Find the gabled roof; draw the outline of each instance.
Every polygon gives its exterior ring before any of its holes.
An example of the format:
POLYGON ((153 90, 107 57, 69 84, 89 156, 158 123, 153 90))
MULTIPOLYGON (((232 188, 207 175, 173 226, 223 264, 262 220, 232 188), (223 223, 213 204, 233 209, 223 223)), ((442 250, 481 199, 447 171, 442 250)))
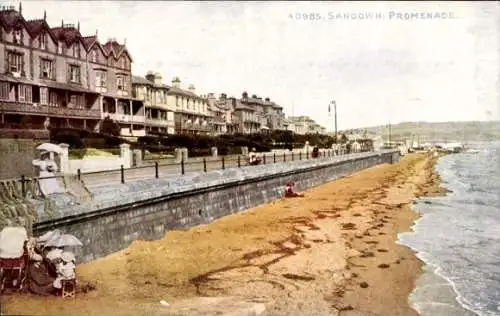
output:
POLYGON ((62 26, 64 27, 57 27, 51 28, 52 31, 59 42, 64 42, 69 47, 77 41, 78 41, 84 45, 85 45, 85 43, 78 29, 74 28, 76 27, 62 26))
POLYGON ((86 36, 82 37, 82 39, 84 43, 87 50, 91 50, 90 49, 97 41, 97 36, 93 35, 91 36, 86 36))
POLYGON ((106 58, 108 57, 108 53, 104 49, 100 43, 96 35, 94 35, 90 36, 82 37, 82 41, 83 41, 87 51, 88 52, 95 46, 97 46, 101 51, 106 58))
POLYGON ((6 31, 10 31, 14 27, 20 24, 26 26, 25 21, 21 14, 15 10, 13 9, 8 9, 10 10, 6 10, 0 11, 0 23, 4 28, 6 31))
POLYGON ((128 58, 132 61, 132 58, 125 45, 120 44, 115 40, 109 40, 103 45, 103 49, 107 52, 108 56, 112 56, 116 59, 120 58, 122 54, 127 54, 128 58))
POLYGON ((25 21, 26 27, 31 36, 34 38, 38 37, 42 32, 42 31, 46 31, 51 37, 54 42, 57 42, 57 39, 55 35, 52 31, 50 27, 47 23, 45 19, 37 19, 33 20, 25 21))

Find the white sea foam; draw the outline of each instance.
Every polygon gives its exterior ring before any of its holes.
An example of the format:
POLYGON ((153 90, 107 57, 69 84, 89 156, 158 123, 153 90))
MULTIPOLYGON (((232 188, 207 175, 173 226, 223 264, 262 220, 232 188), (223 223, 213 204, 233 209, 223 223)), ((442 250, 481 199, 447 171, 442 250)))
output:
POLYGON ((407 246, 414 250, 422 261, 426 263, 425 272, 411 296, 412 302, 421 315, 475 315, 488 316, 499 315, 500 289, 500 218, 500 169, 500 143, 490 143, 475 155, 465 154, 452 155, 441 158, 436 168, 441 176, 445 187, 453 191, 445 197, 423 198, 413 208, 423 215, 414 224, 411 232, 399 234, 399 243, 407 246))

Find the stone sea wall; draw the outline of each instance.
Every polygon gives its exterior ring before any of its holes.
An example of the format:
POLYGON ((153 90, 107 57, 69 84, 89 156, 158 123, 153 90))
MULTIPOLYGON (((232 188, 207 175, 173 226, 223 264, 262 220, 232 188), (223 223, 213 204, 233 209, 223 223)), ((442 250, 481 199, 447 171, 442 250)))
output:
POLYGON ((80 260, 84 262, 102 257, 125 248, 134 240, 153 240, 161 238, 170 230, 206 224, 224 216, 251 208, 283 197, 285 184, 289 181, 296 181, 296 190, 301 191, 336 179, 348 174, 383 163, 392 163, 399 160, 399 152, 394 150, 371 153, 363 153, 304 161, 297 161, 278 164, 245 167, 199 173, 189 173, 184 175, 130 182, 125 184, 109 185, 104 184, 91 190, 92 202, 79 204, 69 196, 62 195, 52 198, 50 205, 51 212, 47 212, 47 202, 39 205, 38 214, 40 219, 34 226, 35 234, 40 234, 48 230, 58 228, 79 238, 84 244, 77 254, 80 260))

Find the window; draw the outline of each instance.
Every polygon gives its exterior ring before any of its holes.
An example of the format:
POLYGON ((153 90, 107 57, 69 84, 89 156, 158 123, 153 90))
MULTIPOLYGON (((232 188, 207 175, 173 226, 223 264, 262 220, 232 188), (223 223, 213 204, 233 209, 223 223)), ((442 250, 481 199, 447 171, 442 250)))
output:
POLYGON ((3 100, 9 100, 10 98, 10 84, 7 82, 0 82, 0 99, 3 100))
POLYGON ((18 101, 22 102, 31 103, 32 101, 32 88, 31 86, 25 85, 20 84, 19 86, 18 97, 18 101))
POLYGON ((44 79, 54 79, 53 75, 54 73, 54 63, 52 60, 46 59, 41 59, 41 64, 40 62, 41 68, 40 77, 44 79))
POLYGON ((101 70, 97 70, 96 69, 95 74, 96 84, 95 82, 96 87, 100 87, 105 88, 107 85, 107 75, 106 71, 101 70))
POLYGON ((176 102, 176 106, 179 107, 180 106, 179 102, 179 98, 177 95, 175 98, 176 102))
POLYGON ((40 87, 40 104, 45 105, 49 104, 48 103, 48 88, 44 87, 40 87))
POLYGON ((13 39, 15 44, 21 44, 22 30, 20 29, 16 29, 15 31, 14 29, 13 35, 13 39))
POLYGON ((95 63, 97 63, 97 48, 96 48, 92 50, 91 53, 91 61, 95 63))
POLYGON ((80 83, 80 67, 75 65, 69 65, 68 72, 68 80, 72 83, 80 83))
POLYGON ((120 61, 120 67, 123 69, 127 68, 126 67, 126 61, 124 57, 122 57, 120 61))
POLYGON ((58 96, 56 92, 50 92, 49 97, 49 104, 53 106, 58 106, 58 96))
POLYGON ((42 33, 40 37, 40 49, 44 49, 45 51, 47 44, 47 35, 44 33, 42 33))
POLYGON ((117 85, 117 89, 121 91, 125 91, 126 89, 126 77, 122 75, 117 75, 116 79, 117 85))
POLYGON ((57 50, 58 54, 62 54, 63 52, 63 46, 61 42, 58 43, 58 48, 57 50))
POLYGON ((23 72, 24 56, 24 55, 19 53, 9 52, 8 55, 8 68, 9 72, 15 73, 19 73, 23 72))

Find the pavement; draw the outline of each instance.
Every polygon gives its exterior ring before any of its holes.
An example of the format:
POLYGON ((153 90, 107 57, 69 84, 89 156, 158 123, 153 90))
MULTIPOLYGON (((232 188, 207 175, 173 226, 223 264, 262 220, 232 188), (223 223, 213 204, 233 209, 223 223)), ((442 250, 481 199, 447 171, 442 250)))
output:
MULTIPOLYGON (((115 170, 113 171, 107 171, 81 174, 81 179, 85 184, 87 188, 99 186, 117 184, 121 183, 121 170, 115 170)), ((125 182, 150 179, 154 179, 156 175, 155 165, 146 165, 148 166, 136 167, 128 169, 124 169, 123 177, 125 182)), ((215 161, 206 161, 206 171, 234 168, 247 165, 247 158, 242 156, 239 163, 237 157, 225 158, 223 164, 222 157, 215 161)), ((175 163, 163 164, 159 161, 158 168, 158 178, 169 177, 182 176, 182 167, 180 163, 175 163)), ((279 154, 274 155, 270 153, 266 155, 265 164, 278 163, 284 163, 292 161, 292 155, 290 154, 287 155, 279 154)), ((184 162, 184 173, 195 172, 201 172, 205 171, 205 167, 203 161, 184 162)), ((293 160, 307 160, 306 154, 299 155, 294 152, 293 160)), ((312 159, 309 154, 309 159, 312 159)))

